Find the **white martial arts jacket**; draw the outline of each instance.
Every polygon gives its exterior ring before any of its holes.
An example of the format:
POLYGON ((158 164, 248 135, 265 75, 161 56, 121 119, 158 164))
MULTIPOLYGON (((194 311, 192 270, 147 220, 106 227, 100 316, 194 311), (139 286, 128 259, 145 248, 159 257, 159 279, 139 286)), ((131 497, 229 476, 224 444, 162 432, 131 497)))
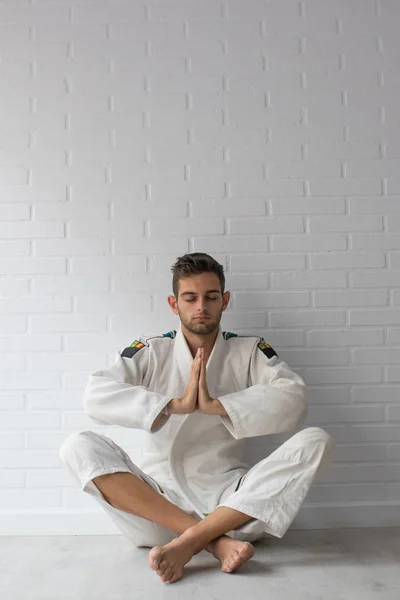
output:
POLYGON ((85 411, 97 424, 115 425, 147 431, 142 463, 138 466, 161 486, 165 486, 187 502, 188 506, 201 517, 215 509, 222 493, 231 485, 233 491, 239 478, 245 474, 250 467, 244 462, 245 438, 297 430, 307 415, 306 389, 304 380, 291 369, 261 337, 236 335, 219 329, 206 369, 207 387, 211 398, 219 399, 228 415, 209 415, 197 412, 181 415, 166 415, 162 411, 172 398, 182 397, 188 384, 193 358, 180 324, 178 329, 159 335, 135 340, 129 347, 118 351, 113 366, 95 371, 90 376, 82 398, 85 411))

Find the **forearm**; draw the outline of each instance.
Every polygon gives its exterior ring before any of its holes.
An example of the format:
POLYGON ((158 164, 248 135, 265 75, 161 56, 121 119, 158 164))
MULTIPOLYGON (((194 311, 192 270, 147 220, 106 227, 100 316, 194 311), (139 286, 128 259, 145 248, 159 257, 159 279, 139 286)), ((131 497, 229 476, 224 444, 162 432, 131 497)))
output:
POLYGON ((220 401, 219 399, 215 399, 212 404, 212 412, 209 414, 220 415, 226 415, 228 414, 225 409, 223 405, 220 401))
POLYGON ((188 410, 182 402, 182 398, 172 398, 166 406, 164 410, 166 410, 168 414, 168 415, 177 414, 189 414, 190 411, 188 410))
POLYGON ((203 407, 198 409, 200 413, 211 415, 228 415, 228 414, 225 410, 223 404, 218 399, 214 399, 211 401, 206 403, 203 407))
MULTIPOLYGON (((214 399, 212 402, 207 405, 207 409, 200 411, 206 414, 215 415, 226 415, 228 414, 225 410, 222 404, 218 399, 214 399)), ((182 411, 178 407, 177 402, 179 402, 179 399, 173 397, 167 405, 168 414, 182 414, 182 411)))
POLYGON ((169 415, 173 414, 177 414, 175 412, 175 404, 174 406, 175 399, 171 399, 168 403, 165 408, 169 415))

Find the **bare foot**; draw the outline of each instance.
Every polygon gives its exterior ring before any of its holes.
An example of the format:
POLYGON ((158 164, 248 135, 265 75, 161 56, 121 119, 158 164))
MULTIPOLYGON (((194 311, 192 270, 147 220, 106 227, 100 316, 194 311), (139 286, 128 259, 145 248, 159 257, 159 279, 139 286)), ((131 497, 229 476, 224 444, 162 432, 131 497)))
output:
POLYGON ((152 548, 149 553, 149 565, 160 577, 164 583, 173 583, 182 577, 183 573, 183 568, 186 563, 190 561, 194 553, 193 544, 188 540, 181 537, 175 539, 163 546, 158 545, 152 548))
POLYGON ((221 571, 228 573, 235 571, 237 568, 252 557, 254 553, 254 546, 248 542, 239 541, 224 535, 217 539, 210 542, 207 549, 221 562, 221 571))

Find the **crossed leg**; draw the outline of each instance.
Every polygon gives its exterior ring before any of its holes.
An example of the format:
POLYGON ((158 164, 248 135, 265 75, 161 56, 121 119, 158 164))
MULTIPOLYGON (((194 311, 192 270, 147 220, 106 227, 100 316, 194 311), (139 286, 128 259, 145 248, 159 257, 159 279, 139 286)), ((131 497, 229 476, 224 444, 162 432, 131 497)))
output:
POLYGON ((237 541, 223 534, 241 525, 251 519, 248 515, 227 507, 219 507, 202 520, 186 530, 176 539, 163 546, 156 546, 149 552, 149 564, 161 576, 162 582, 173 583, 182 577, 184 565, 196 554, 205 549, 213 553, 221 561, 221 571, 226 572, 232 572, 254 555, 254 547, 248 542, 237 541))
POLYGON ((133 514, 162 525, 179 534, 179 537, 165 545, 152 548, 149 553, 149 564, 165 583, 173 583, 182 577, 184 565, 191 560, 192 556, 204 549, 210 552, 220 561, 222 572, 232 572, 254 555, 254 548, 250 543, 235 540, 223 534, 238 527, 251 519, 248 515, 228 507, 219 507, 202 520, 197 520, 169 501, 137 476, 123 471, 94 477, 92 481, 99 489, 108 503, 116 508, 133 514))

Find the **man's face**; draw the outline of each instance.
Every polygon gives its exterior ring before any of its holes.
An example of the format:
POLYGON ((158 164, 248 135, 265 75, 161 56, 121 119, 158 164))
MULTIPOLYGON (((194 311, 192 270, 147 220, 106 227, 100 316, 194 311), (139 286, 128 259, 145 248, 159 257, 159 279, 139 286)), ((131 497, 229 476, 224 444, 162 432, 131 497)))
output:
MULTIPOLYGON (((230 294, 226 291, 222 296, 220 281, 216 274, 208 272, 187 277, 179 280, 179 288, 177 302, 169 302, 171 307, 179 316, 182 323, 190 332, 203 335, 213 332, 219 325, 222 313, 226 308, 229 301, 230 294)), ((176 299, 173 295, 169 299, 176 299)))

